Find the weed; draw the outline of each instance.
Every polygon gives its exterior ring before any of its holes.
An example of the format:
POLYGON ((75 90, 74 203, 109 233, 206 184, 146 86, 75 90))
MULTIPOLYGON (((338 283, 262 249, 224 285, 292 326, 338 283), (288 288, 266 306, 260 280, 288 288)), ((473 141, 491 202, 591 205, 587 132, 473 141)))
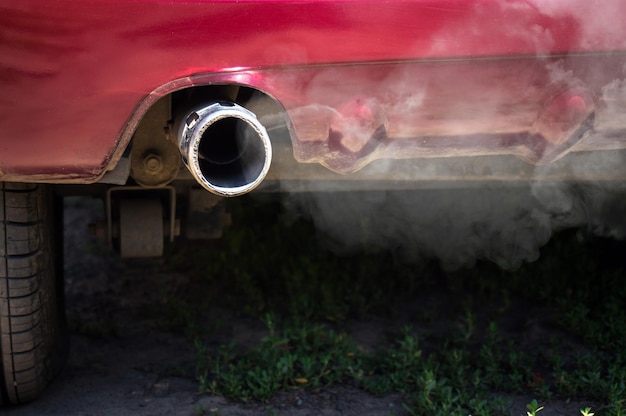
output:
POLYGON ((592 412, 591 413, 591 408, 588 407, 584 409, 580 409, 581 415, 584 416, 593 416, 596 414, 592 412))
POLYGON ((539 406, 537 401, 535 400, 534 400, 526 406, 528 410, 527 412, 527 416, 536 416, 539 412, 543 410, 544 408, 543 406, 539 406))
POLYGON ((208 362, 210 370, 199 375, 202 390, 246 400, 268 400, 277 390, 304 387, 319 387, 347 380, 351 377, 351 368, 355 367, 355 348, 344 334, 337 333, 323 325, 298 322, 296 324, 289 322, 283 324, 276 322, 272 315, 266 315, 265 320, 269 333, 257 348, 245 354, 237 354, 234 344, 221 349, 215 358, 210 357, 200 342, 196 344, 202 363, 208 362))
MULTIPOLYGON (((261 318, 268 333, 253 349, 245 351, 233 343, 214 348, 196 340, 200 390, 241 400, 268 400, 279 390, 318 388, 338 383, 349 383, 377 395, 399 392, 404 395, 406 412, 417 415, 507 415, 506 394, 524 394, 540 398, 583 399, 602 404, 595 412, 599 415, 620 416, 626 414, 626 323, 623 319, 626 294, 623 284, 624 266, 608 260, 606 246, 581 245, 573 231, 564 233, 545 248, 541 260, 522 266, 516 273, 503 272, 491 264, 479 263, 474 269, 446 274, 430 263, 413 268, 400 264, 393 255, 372 250, 361 256, 339 257, 318 244, 311 225, 301 220, 279 227, 280 209, 277 205, 262 208, 244 197, 243 204, 254 210, 254 223, 243 220, 241 226, 228 229, 220 248, 184 256, 186 270, 227 294, 214 300, 222 306, 236 307, 247 315, 261 318), (445 293, 441 307, 422 304, 410 319, 399 319, 404 328, 388 328, 391 338, 380 343, 374 353, 361 353, 348 334, 340 330, 355 320, 372 313, 395 318, 402 303, 435 288, 445 293), (527 324, 511 324, 511 315, 529 312, 537 307, 554 311, 555 338, 547 337, 538 323, 531 334, 527 324)), ((193 321, 193 314, 182 301, 170 300, 170 321, 193 321)), ((534 416, 544 409, 535 400, 528 405, 527 415, 534 416)), ((581 409, 582 416, 592 416, 591 409, 581 409)), ((244 206, 239 213, 245 219, 244 206)))

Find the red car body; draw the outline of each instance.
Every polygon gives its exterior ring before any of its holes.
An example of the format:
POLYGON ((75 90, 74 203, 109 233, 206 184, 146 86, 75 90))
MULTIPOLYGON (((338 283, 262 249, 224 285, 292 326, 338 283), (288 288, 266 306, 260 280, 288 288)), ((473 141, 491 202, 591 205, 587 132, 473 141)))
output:
POLYGON ((513 154, 529 162, 551 162, 570 150, 612 149, 624 147, 626 95, 626 4, 620 0, 604 0, 601 5, 585 0, 537 0, 289 1, 26 0, 0 3, 0 173, 2 181, 95 182, 117 163, 145 112, 157 99, 177 90, 201 85, 234 84, 255 88, 277 100, 288 116, 294 156, 300 162, 318 162, 334 171, 344 173, 356 171, 374 159, 513 154))

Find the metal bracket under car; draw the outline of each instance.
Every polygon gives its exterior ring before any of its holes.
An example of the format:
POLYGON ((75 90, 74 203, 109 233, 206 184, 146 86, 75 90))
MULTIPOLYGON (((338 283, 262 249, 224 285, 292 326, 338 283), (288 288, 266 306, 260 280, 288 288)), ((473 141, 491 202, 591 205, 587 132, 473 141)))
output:
POLYGON ((163 255, 164 241, 167 236, 172 243, 177 234, 176 209, 176 190, 172 187, 160 187, 156 188, 133 186, 109 188, 106 195, 107 237, 110 247, 119 249, 121 257, 157 257, 163 255))

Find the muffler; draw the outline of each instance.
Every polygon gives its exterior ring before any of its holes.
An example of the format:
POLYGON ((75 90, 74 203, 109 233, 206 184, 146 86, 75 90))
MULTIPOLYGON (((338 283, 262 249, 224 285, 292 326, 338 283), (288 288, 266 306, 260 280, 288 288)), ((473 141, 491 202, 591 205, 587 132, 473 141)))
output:
POLYGON ((254 114, 240 105, 230 102, 217 102, 212 104, 196 108, 187 113, 178 123, 176 140, 184 162, 196 181, 209 191, 217 195, 230 197, 244 194, 254 189, 263 181, 270 167, 272 156, 271 142, 266 130, 254 114))

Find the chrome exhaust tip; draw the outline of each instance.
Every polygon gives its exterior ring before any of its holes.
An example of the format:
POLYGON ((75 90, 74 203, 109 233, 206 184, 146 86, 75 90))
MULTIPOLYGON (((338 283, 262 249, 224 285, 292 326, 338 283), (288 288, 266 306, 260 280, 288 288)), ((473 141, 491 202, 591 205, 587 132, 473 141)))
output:
POLYGON ((185 164, 197 182, 207 190, 217 195, 230 197, 244 194, 256 188, 263 180, 267 174, 271 165, 272 151, 269 135, 254 113, 237 104, 229 102, 218 102, 189 111, 181 120, 180 125, 177 129, 177 143, 185 164))

